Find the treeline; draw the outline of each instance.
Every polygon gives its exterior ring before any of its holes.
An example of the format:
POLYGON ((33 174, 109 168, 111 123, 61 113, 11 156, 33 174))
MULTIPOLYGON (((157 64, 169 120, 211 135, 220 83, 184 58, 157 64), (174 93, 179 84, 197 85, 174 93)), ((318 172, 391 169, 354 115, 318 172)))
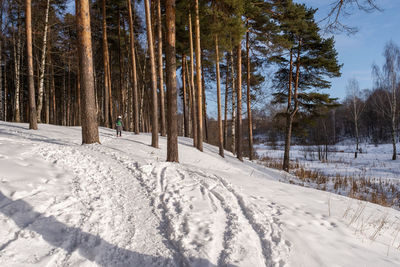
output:
MULTIPOLYGON (((319 89, 331 87, 328 78, 339 77, 341 66, 338 62, 333 38, 324 38, 314 18, 316 10, 289 0, 186 0, 176 1, 146 0, 142 1, 122 0, 76 0, 75 5, 65 0, 0 0, 0 65, 1 119, 9 121, 30 121, 30 128, 35 129, 37 122, 71 126, 82 125, 83 143, 99 142, 97 126, 113 127, 117 116, 122 114, 126 130, 137 133, 152 132, 152 146, 158 147, 158 135, 168 136, 168 161, 178 161, 177 141, 178 129, 186 136, 193 138, 193 145, 202 151, 204 142, 218 135, 219 154, 224 157, 224 149, 230 149, 241 161, 245 150, 250 159, 254 157, 253 145, 252 100, 265 89, 266 78, 273 77, 270 82, 275 90, 274 104, 286 104, 281 115, 284 121, 285 153, 283 168, 289 171, 289 152, 293 125, 301 114, 318 114, 336 104, 328 94, 319 93, 319 89), (214 127, 208 115, 206 91, 216 99, 218 113, 214 127), (266 73, 266 67, 274 65, 274 73, 266 73), (178 115, 178 99, 181 104, 178 115), (247 133, 245 142, 244 127, 247 133)), ((343 27, 337 18, 357 1, 337 0, 330 13, 327 28, 343 27)), ((373 7, 373 1, 367 1, 361 8, 373 7)))
MULTIPOLYGON (((350 79, 346 86, 346 98, 341 101, 334 100, 330 106, 326 106, 314 114, 300 114, 296 118, 294 124, 294 133, 297 144, 320 146, 324 153, 322 159, 327 159, 328 147, 342 141, 353 140, 355 145, 354 150, 355 158, 362 150, 359 145, 362 141, 376 144, 389 143, 393 145, 392 157, 394 161, 397 157, 396 143, 399 141, 400 109, 400 67, 400 47, 391 41, 386 44, 383 54, 386 62, 381 66, 373 65, 371 71, 374 87, 370 89, 361 89, 356 78, 350 79)), ((273 145, 284 139, 284 128, 285 124, 280 115, 282 111, 281 105, 257 114, 255 123, 259 128, 256 134, 267 133, 268 141, 273 145)))

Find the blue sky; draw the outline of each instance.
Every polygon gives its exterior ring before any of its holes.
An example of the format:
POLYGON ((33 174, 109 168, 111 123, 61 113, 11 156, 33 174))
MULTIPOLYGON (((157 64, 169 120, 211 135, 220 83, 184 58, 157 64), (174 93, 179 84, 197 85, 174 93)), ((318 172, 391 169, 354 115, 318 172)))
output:
MULTIPOLYGON (((353 77, 357 79, 361 89, 371 89, 373 86, 373 80, 371 76, 371 67, 374 62, 380 66, 384 64, 383 52, 384 46, 388 41, 393 40, 396 44, 400 45, 400 22, 399 18, 400 0, 377 0, 376 2, 383 11, 376 11, 372 13, 366 13, 355 9, 352 14, 344 19, 345 24, 356 27, 360 30, 357 33, 349 36, 345 34, 335 34, 336 46, 338 53, 339 60, 343 65, 341 77, 331 80, 332 86, 329 92, 332 96, 342 99, 346 96, 346 85, 348 80, 353 77)), ((316 19, 318 21, 327 15, 334 0, 296 0, 296 2, 303 3, 314 8, 318 8, 316 19)))

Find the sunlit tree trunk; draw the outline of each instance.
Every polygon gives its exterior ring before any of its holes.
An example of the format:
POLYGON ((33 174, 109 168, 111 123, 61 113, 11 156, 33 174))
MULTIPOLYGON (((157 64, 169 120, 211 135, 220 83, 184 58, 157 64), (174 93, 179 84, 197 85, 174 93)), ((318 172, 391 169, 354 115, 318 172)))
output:
POLYGON ((166 129, 165 108, 164 83, 163 78, 163 66, 162 45, 162 28, 161 9, 161 5, 160 0, 157 0, 157 17, 158 49, 158 71, 159 83, 160 101, 160 105, 161 127, 161 135, 164 136, 166 135, 166 129))
POLYGON ((242 144, 243 136, 242 117, 242 77, 241 50, 241 46, 240 42, 237 48, 237 158, 242 161, 242 144))
POLYGON ((104 89, 103 93, 104 97, 103 96, 104 102, 104 124, 106 127, 110 127, 110 123, 109 120, 110 116, 110 112, 109 85, 108 64, 109 66, 108 48, 106 18, 106 0, 103 0, 102 3, 102 37, 103 55, 104 77, 104 89))
POLYGON ((41 117, 43 102, 44 79, 45 69, 46 54, 47 42, 47 38, 48 24, 49 18, 50 0, 47 0, 45 18, 45 24, 43 36, 43 40, 42 51, 40 68, 39 81, 38 97, 37 114, 37 120, 39 124, 41 121, 41 117))
POLYGON ((231 75, 232 95, 232 114, 231 133, 231 139, 232 137, 231 146, 231 150, 233 154, 236 154, 236 129, 235 125, 236 121, 236 83, 234 66, 233 53, 234 52, 230 51, 231 65, 231 75))
POLYGON ((197 117, 198 125, 197 148, 201 151, 203 151, 203 118, 202 114, 203 110, 202 105, 202 85, 201 58, 200 35, 200 28, 199 5, 199 1, 195 0, 195 38, 196 44, 195 48, 196 52, 195 51, 196 61, 196 72, 197 94, 197 117))
POLYGON ((248 128, 249 148, 249 160, 253 160, 254 153, 253 148, 253 142, 252 123, 251 100, 250 88, 250 78, 251 70, 250 59, 250 55, 249 50, 250 52, 249 35, 249 31, 247 31, 246 36, 246 47, 247 67, 247 103, 248 123, 248 128))
POLYGON ((229 64, 228 55, 227 53, 226 64, 226 73, 225 90, 225 94, 224 113, 224 136, 223 140, 224 142, 224 148, 227 149, 228 128, 228 117, 227 119, 228 111, 228 106, 229 88, 229 64))
POLYGON ((19 123, 21 119, 20 114, 20 74, 21 52, 21 26, 19 22, 20 11, 18 7, 18 26, 17 40, 15 37, 15 32, 13 32, 13 44, 14 66, 14 84, 15 88, 14 97, 14 121, 19 123))
POLYGON ((82 143, 84 144, 99 143, 98 125, 97 118, 97 112, 95 99, 94 84, 92 49, 90 19, 90 15, 89 0, 76 0, 77 10, 76 19, 77 17, 77 23, 79 59, 81 68, 82 101, 82 143))
POLYGON ((178 151, 178 135, 177 112, 177 93, 176 70, 175 40, 175 0, 166 0, 166 60, 166 68, 167 90, 167 99, 168 121, 167 146, 167 161, 172 162, 179 162, 178 151))
POLYGON ((151 22, 150 11, 149 0, 145 0, 146 25, 147 27, 147 37, 148 49, 150 57, 151 77, 152 101, 152 112, 151 110, 152 118, 152 146, 158 149, 158 112, 157 108, 158 104, 157 97, 157 83, 156 72, 155 59, 153 41, 152 27, 151 22))
POLYGON ((188 116, 187 111, 187 97, 186 78, 186 56, 184 53, 182 56, 182 65, 181 72, 182 78, 183 96, 183 106, 184 124, 184 136, 187 137, 189 136, 188 116))
POLYGON ((29 129, 37 130, 37 118, 36 111, 35 92, 34 83, 33 70, 33 66, 32 43, 32 35, 31 12, 31 0, 26 0, 26 13, 25 11, 26 26, 27 51, 28 74, 29 101, 29 129))
POLYGON ((217 86, 217 96, 218 116, 218 129, 219 149, 219 153, 221 157, 224 157, 223 137, 223 133, 221 109, 221 97, 220 78, 220 74, 219 57, 218 36, 219 35, 215 35, 215 41, 216 61, 216 66, 217 86))
POLYGON ((134 125, 134 132, 139 135, 139 109, 138 100, 137 79, 136 63, 135 54, 135 41, 133 25, 133 17, 132 12, 131 1, 127 0, 128 12, 129 21, 130 39, 130 50, 132 73, 132 84, 133 106, 133 113, 134 117, 133 121, 134 125))
POLYGON ((191 106, 192 112, 192 126, 193 140, 193 144, 196 148, 198 145, 198 119, 196 105, 196 94, 194 78, 194 59, 193 42, 192 23, 191 14, 189 11, 189 31, 190 53, 190 82, 191 86, 192 98, 193 102, 191 106))

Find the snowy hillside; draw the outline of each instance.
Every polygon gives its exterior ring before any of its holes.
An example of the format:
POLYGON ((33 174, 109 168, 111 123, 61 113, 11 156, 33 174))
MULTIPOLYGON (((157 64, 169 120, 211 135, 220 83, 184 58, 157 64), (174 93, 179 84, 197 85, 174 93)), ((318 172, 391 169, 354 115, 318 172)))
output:
POLYGON ((241 163, 227 151, 225 160, 218 156, 218 148, 204 144, 204 154, 193 148, 191 139, 179 138, 180 164, 166 163, 166 138, 160 138, 160 150, 149 147, 151 136, 146 134, 136 135, 124 132, 122 138, 115 138, 113 130, 100 128, 101 145, 81 145, 81 128, 40 125, 38 131, 27 130, 28 125, 0 122, 0 266, 265 266, 400 266, 400 212, 395 210, 321 191, 278 182, 284 173, 247 162, 241 163))

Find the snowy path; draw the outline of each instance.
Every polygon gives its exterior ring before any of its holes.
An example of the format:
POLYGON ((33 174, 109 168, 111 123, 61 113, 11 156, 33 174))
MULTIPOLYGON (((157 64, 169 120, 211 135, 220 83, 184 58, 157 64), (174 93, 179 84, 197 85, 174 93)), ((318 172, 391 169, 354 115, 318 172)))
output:
POLYGON ((224 160, 218 156, 216 147, 205 144, 203 153, 193 148, 191 139, 179 138, 180 164, 165 163, 166 145, 165 138, 160 138, 160 150, 149 146, 151 135, 123 133, 123 138, 115 138, 113 130, 100 128, 101 145, 80 145, 80 128, 40 125, 39 131, 28 131, 26 124, 0 123, 0 266, 244 266, 400 266, 400 212, 370 204, 366 208, 362 202, 352 201, 344 197, 332 196, 324 192, 276 182, 284 173, 247 162, 241 163, 227 152, 224 160), (376 232, 376 240, 369 240, 376 232))
POLYGON ((222 177, 195 168, 157 161, 158 155, 152 153, 153 148, 142 144, 140 151, 133 135, 117 140, 106 130, 102 135, 102 145, 90 145, 80 146, 77 142, 66 139, 56 141, 29 131, 14 129, 12 143, 33 141, 34 148, 23 153, 26 158, 39 156, 54 167, 69 173, 68 189, 61 197, 55 197, 46 207, 42 203, 39 208, 42 212, 37 211, 27 202, 1 195, 0 200, 2 214, 12 219, 19 229, 14 233, 9 229, 10 238, 0 248, 0 262, 9 262, 16 259, 14 254, 7 254, 9 243, 18 243, 21 230, 33 235, 32 239, 43 239, 48 242, 48 250, 29 263, 43 264, 42 259, 52 266, 65 266, 86 264, 93 262, 102 266, 282 266, 288 254, 287 244, 281 238, 279 225, 273 215, 249 206, 238 192, 222 177), (131 151, 128 141, 132 142, 135 150, 131 151), (26 221, 27 216, 33 219, 26 221))

